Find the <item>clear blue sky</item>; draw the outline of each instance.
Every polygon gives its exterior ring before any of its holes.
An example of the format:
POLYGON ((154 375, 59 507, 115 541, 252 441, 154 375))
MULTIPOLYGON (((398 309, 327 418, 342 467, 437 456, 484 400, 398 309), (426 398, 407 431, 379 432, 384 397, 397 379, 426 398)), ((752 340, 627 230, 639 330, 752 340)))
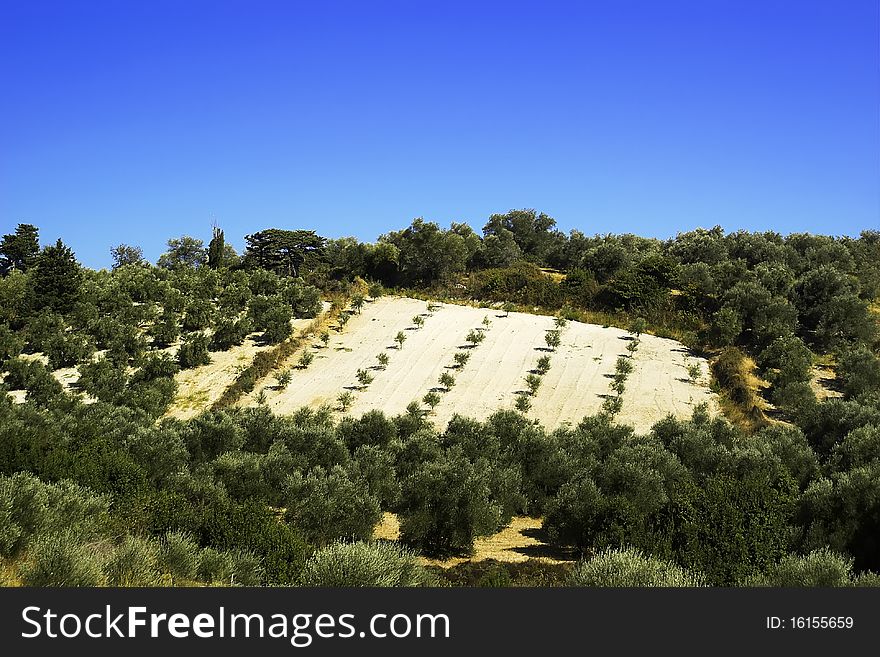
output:
POLYGON ((574 227, 586 233, 631 232, 665 238, 697 226, 849 234, 880 226, 880 102, 877 0, 600 0, 580 2, 309 2, 144 0, 140 2, 0 0, 0 231, 7 232, 20 222, 38 224, 44 244, 62 237, 88 266, 109 266, 109 247, 122 242, 139 245, 155 261, 168 238, 186 233, 208 240, 213 218, 239 250, 245 234, 265 227, 312 228, 329 237, 350 235, 369 241, 420 216, 442 223, 465 220, 479 230, 490 213, 531 206, 552 215, 565 232, 574 227))

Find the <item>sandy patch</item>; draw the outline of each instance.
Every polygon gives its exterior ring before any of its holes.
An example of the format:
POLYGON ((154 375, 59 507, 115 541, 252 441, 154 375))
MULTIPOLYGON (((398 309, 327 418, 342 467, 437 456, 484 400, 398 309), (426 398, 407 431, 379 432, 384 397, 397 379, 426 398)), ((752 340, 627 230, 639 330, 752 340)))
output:
MULTIPOLYGON (((189 419, 212 405, 234 381, 240 372, 249 367, 257 353, 274 347, 276 345, 265 345, 259 342, 258 333, 248 337, 242 344, 225 351, 210 351, 211 363, 194 368, 180 371, 175 377, 178 384, 178 391, 174 401, 165 416, 181 419, 189 419)), ((294 335, 314 322, 313 317, 293 320, 294 335)))
MULTIPOLYGON (((564 563, 573 561, 573 557, 563 550, 554 547, 545 542, 541 518, 514 517, 509 525, 493 535, 477 538, 474 543, 474 554, 469 557, 458 557, 441 560, 418 557, 422 564, 449 568, 462 563, 489 560, 511 563, 518 563, 533 559, 537 559, 551 563, 564 563)), ((386 512, 374 530, 373 538, 394 541, 399 539, 399 522, 395 514, 386 512)))

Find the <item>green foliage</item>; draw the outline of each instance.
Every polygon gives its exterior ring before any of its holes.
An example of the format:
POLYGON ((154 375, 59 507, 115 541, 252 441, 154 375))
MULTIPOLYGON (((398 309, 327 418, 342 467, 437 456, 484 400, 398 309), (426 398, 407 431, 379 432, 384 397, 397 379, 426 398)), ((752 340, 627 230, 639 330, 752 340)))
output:
POLYGON ((455 377, 451 373, 447 372, 443 372, 440 376, 438 381, 448 392, 455 384, 455 377))
POLYGON ((108 584, 112 586, 129 587, 153 586, 157 584, 161 573, 158 568, 157 557, 157 546, 154 542, 131 536, 127 536, 114 549, 103 565, 103 570, 108 584))
POLYGON ((166 347, 174 343, 180 335, 179 320, 178 316, 175 312, 171 311, 166 308, 149 330, 149 333, 153 339, 154 346, 159 347, 166 347))
POLYGON ((301 579, 302 586, 319 587, 412 587, 433 585, 435 580, 417 561, 415 554, 405 548, 389 543, 373 542, 340 543, 336 542, 318 551, 306 562, 301 579))
POLYGON ((326 240, 316 235, 314 231, 269 229, 244 236, 247 245, 244 257, 245 267, 269 270, 281 276, 299 276, 303 267, 312 263, 323 250, 326 240))
POLYGON ((313 353, 309 351, 303 351, 300 356, 298 360, 298 367, 301 369, 306 369, 313 362, 315 357, 313 353))
POLYGON ((545 334, 545 341, 549 349, 554 350, 558 348, 561 342, 560 334, 558 330, 548 330, 545 334))
POLYGON ((224 351, 242 344, 249 333, 251 332, 252 326, 250 319, 245 316, 236 320, 225 318, 219 320, 214 328, 211 343, 212 350, 224 351))
POLYGON ((404 343, 406 339, 406 335, 400 330, 395 336, 394 340, 398 345, 398 349, 402 349, 404 343))
POLYGON ((535 395, 540 387, 542 380, 540 376, 533 374, 528 374, 525 379, 528 388, 531 395, 535 395))
POLYGON ((629 326, 628 331, 638 337, 647 330, 647 324, 646 320, 642 317, 638 317, 633 319, 629 326))
POLYGON ((23 337, 18 333, 11 330, 8 325, 0 324, 0 363, 8 359, 16 357, 21 354, 25 341, 23 337))
POLYGON ((626 357, 621 356, 617 358, 615 365, 615 373, 624 377, 624 378, 630 374, 631 374, 634 369, 633 363, 631 359, 626 357))
POLYGON ((220 568, 213 568, 212 580, 219 581, 222 576, 225 584, 234 583, 245 585, 258 576, 261 583, 272 585, 291 585, 295 583, 311 550, 298 531, 279 520, 264 504, 247 503, 226 508, 214 518, 207 528, 206 537, 210 544, 226 551, 224 555, 213 555, 212 561, 219 562, 220 568))
POLYGON ((188 533, 177 531, 169 531, 160 540, 156 556, 156 564, 160 573, 168 573, 173 577, 174 581, 191 580, 195 577, 199 562, 199 547, 193 538, 188 533))
POLYGON ((536 368, 536 372, 540 375, 544 375, 549 371, 551 363, 551 359, 549 355, 544 355, 539 358, 537 362, 536 368))
POLYGON ((852 559, 836 553, 826 548, 822 548, 805 555, 787 555, 761 573, 746 579, 745 586, 799 587, 832 587, 851 586, 853 580, 852 559))
POLYGON ((208 364, 212 361, 211 360, 208 349, 209 343, 209 339, 207 335, 203 333, 191 333, 185 337, 179 349, 177 357, 181 369, 189 369, 208 364))
POLYGON ((373 382, 374 378, 367 370, 363 369, 358 369, 356 373, 356 377, 359 383, 362 387, 366 387, 373 382))
POLYGON ((469 343, 474 346, 475 346, 482 342, 485 338, 483 332, 475 330, 470 330, 465 339, 469 343))
POLYGON ((440 395, 435 392, 429 392, 424 395, 422 401, 432 410, 440 403, 441 399, 440 395))
POLYGON ((514 405, 517 410, 524 414, 530 410, 532 406, 532 402, 527 396, 523 395, 518 395, 514 405))
POLYGON ((23 565, 20 572, 22 582, 25 586, 36 587, 89 587, 98 586, 103 583, 101 564, 92 547, 80 543, 79 537, 71 531, 48 534, 35 542, 30 551, 28 560, 23 565))
POLYGON ((186 332, 198 331, 206 329, 210 326, 213 320, 214 308, 213 304, 209 300, 203 299, 196 299, 189 303, 184 313, 182 321, 182 329, 186 332))
POLYGON ((458 448, 453 448, 436 460, 421 463, 410 476, 403 479, 400 512, 401 541, 418 549, 430 556, 439 557, 471 553, 475 536, 487 534, 498 528, 502 510, 492 498, 486 472, 475 467, 458 448))
POLYGON ((55 339, 66 332, 67 327, 64 318, 60 315, 49 310, 43 310, 29 321, 25 334, 27 341, 28 350, 31 352, 38 352, 42 351, 55 339))
POLYGON ((462 368, 468 361, 470 357, 470 353, 463 351, 459 351, 454 354, 453 358, 457 368, 462 368))
POLYGON ((347 411, 350 408, 354 401, 354 396, 352 392, 348 391, 345 391, 339 395, 338 394, 337 400, 339 407, 339 409, 343 412, 347 411))
POLYGON ((208 547, 201 551, 197 573, 199 579, 210 584, 230 585, 233 572, 233 561, 231 555, 227 552, 208 547))
POLYGON ((178 270, 193 269, 205 264, 207 257, 203 241, 189 236, 184 235, 176 239, 168 239, 167 244, 168 250, 161 255, 157 263, 159 267, 171 270, 178 270))
POLYGON ((73 366, 91 357, 95 350, 94 345, 88 336, 75 332, 62 332, 54 335, 44 342, 43 351, 49 362, 49 367, 53 370, 73 366))
POLYGON ((283 389, 287 387, 290 383, 292 379, 292 372, 290 369, 286 369, 278 374, 276 378, 278 387, 283 389))
POLYGON ((319 466, 312 469, 306 477, 297 471, 289 477, 286 484, 286 521, 301 530, 309 542, 319 546, 326 545, 338 539, 353 540, 368 540, 380 516, 378 500, 370 492, 365 482, 357 478, 352 479, 342 467, 334 466, 328 471, 319 466))
POLYGON ((80 389, 99 400, 113 403, 120 398, 128 382, 128 378, 125 370, 106 358, 98 358, 97 360, 81 364, 78 369, 80 374, 77 384, 80 389))
POLYGON ((212 230, 212 238, 209 244, 207 255, 207 265, 213 269, 219 268, 223 263, 225 251, 225 238, 223 230, 215 225, 212 230))
POLYGON ((585 587, 699 587, 707 585, 702 574, 690 572, 674 563, 662 560, 646 555, 636 548, 622 548, 603 551, 587 561, 580 562, 570 574, 566 584, 570 586, 585 587))
POLYGON ((63 394, 63 387, 42 362, 35 360, 26 360, 22 358, 13 358, 5 362, 3 366, 6 370, 4 384, 11 389, 23 389, 27 391, 26 399, 44 407, 57 399, 63 394))
POLYGON ((826 546, 837 553, 851 555, 857 570, 880 570, 880 548, 874 539, 880 532, 880 461, 874 460, 870 464, 831 474, 829 478, 820 478, 813 481, 803 495, 798 513, 799 523, 803 528, 801 546, 804 551, 818 549, 826 546))
POLYGON ((79 536, 86 539, 96 536, 107 524, 110 501, 108 497, 96 494, 65 479, 56 483, 45 483, 30 473, 20 472, 10 476, 0 476, 0 517, 4 518, 0 535, 0 556, 13 557, 25 550, 34 538, 51 533, 69 530, 79 536))
POLYGON ((875 391, 880 390, 880 360, 875 353, 865 347, 855 347, 844 351, 839 358, 837 369, 837 378, 846 398, 852 398, 875 391))
POLYGON ((757 362, 762 371, 764 377, 776 388, 783 388, 794 383, 809 381, 813 357, 812 353, 800 338, 789 335, 776 338, 758 355, 757 362))
POLYGON ((275 305, 269 309, 264 317, 264 329, 263 338, 267 343, 272 344, 279 343, 291 336, 293 329, 291 324, 292 316, 292 312, 288 306, 279 305, 275 305))
POLYGON ((4 235, 0 241, 0 275, 7 276, 13 271, 25 272, 32 268, 37 262, 39 253, 39 243, 38 230, 35 226, 28 224, 18 224, 14 233, 4 235))

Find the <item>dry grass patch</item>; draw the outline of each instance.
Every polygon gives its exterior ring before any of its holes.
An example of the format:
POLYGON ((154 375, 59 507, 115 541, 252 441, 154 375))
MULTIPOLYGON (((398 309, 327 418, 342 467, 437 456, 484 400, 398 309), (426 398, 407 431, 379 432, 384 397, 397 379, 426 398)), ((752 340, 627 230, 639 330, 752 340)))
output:
MULTIPOLYGON (((465 563, 491 560, 506 563, 523 563, 531 559, 553 564, 571 563, 576 559, 569 550, 549 544, 542 528, 542 518, 514 517, 509 525, 493 535, 477 538, 474 544, 474 554, 468 557, 459 557, 444 559, 429 559, 421 556, 419 561, 425 565, 449 568, 465 563)), ((399 540, 400 532, 400 524, 395 514, 386 512, 374 530, 373 538, 394 541, 399 540)))

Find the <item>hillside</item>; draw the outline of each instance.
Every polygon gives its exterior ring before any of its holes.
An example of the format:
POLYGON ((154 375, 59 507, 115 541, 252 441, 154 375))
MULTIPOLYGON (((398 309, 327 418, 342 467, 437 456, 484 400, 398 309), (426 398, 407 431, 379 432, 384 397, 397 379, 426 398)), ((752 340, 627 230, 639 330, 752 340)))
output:
MULTIPOLYGON (((552 363, 534 397, 528 415, 550 430, 564 424, 577 424, 583 417, 600 412, 604 398, 615 394, 610 388, 617 358, 629 356, 626 347, 632 337, 627 331, 570 321, 561 331, 561 345, 552 351, 545 343, 545 332, 554 329, 553 317, 451 304, 436 304, 430 313, 424 301, 398 297, 382 297, 365 304, 361 312, 352 316, 340 333, 332 333, 326 348, 318 342, 306 348, 315 354, 315 360, 307 369, 294 369, 291 383, 281 390, 266 385, 266 406, 276 413, 291 413, 304 406, 316 408, 325 403, 335 407, 338 394, 350 389, 355 400, 346 414, 356 417, 372 409, 394 416, 406 412, 407 405, 433 390, 442 398, 430 417, 442 429, 454 413, 481 419, 500 409, 513 409, 517 398, 526 392, 525 376, 534 372, 538 358, 548 354, 552 363), (455 376, 454 386, 447 392, 438 380, 445 371, 455 376), (367 386, 358 385, 357 370, 368 370, 374 380, 367 386), (485 339, 475 346, 465 339, 471 330, 485 333, 485 339), (453 357, 457 351, 471 354, 464 366, 457 366, 453 357), (385 368, 377 364, 376 355, 385 352, 390 360, 385 368), (400 330, 407 336, 401 348, 393 340, 400 330), (411 318, 424 316, 424 326, 417 328, 411 318)), ((617 420, 643 432, 668 414, 681 418, 689 417, 695 405, 705 402, 716 408, 705 374, 697 385, 689 381, 685 363, 697 363, 706 374, 706 361, 688 356, 688 349, 673 340, 644 335, 633 359, 634 367, 617 420)), ((288 367, 295 367, 299 353, 290 358, 288 367)), ((257 390, 245 402, 256 405, 257 390)))

